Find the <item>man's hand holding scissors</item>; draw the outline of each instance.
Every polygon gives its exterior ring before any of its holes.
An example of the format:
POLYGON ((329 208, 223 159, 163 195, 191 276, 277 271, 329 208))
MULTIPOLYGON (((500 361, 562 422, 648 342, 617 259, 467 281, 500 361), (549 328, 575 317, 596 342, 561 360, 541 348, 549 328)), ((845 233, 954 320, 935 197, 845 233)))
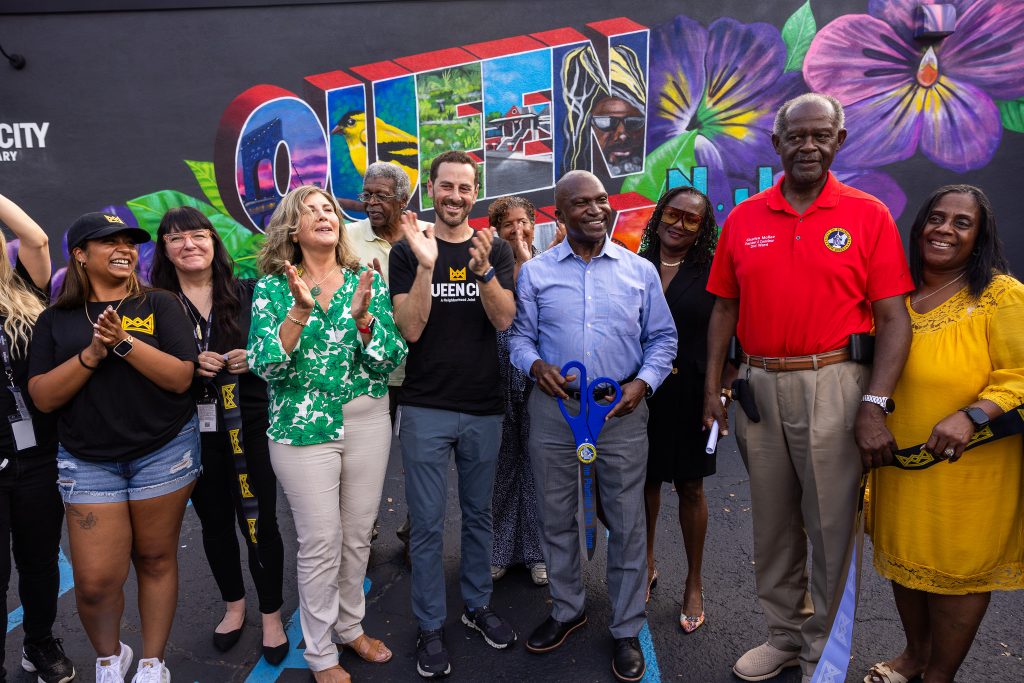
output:
POLYGON ((613 408, 606 417, 606 421, 611 419, 617 416, 621 417, 631 413, 645 396, 648 388, 646 382, 640 379, 635 379, 625 384, 621 385, 622 396, 620 400, 613 408))
POLYGON ((538 387, 545 393, 552 397, 565 399, 569 396, 564 389, 567 384, 575 380, 578 375, 572 374, 562 375, 559 367, 539 359, 532 364, 530 373, 535 380, 538 387))

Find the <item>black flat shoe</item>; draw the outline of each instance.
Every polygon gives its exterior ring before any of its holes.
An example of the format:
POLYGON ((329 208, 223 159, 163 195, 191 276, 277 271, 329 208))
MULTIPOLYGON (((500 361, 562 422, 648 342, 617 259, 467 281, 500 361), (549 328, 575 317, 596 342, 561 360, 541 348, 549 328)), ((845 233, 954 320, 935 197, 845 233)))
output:
POLYGON ((639 643, 639 639, 635 637, 615 639, 615 652, 612 664, 613 673, 617 680, 629 683, 633 683, 642 679, 645 673, 646 666, 644 657, 639 643))
POLYGON ((265 645, 262 646, 263 658, 271 665, 276 666, 282 662, 286 657, 290 648, 290 643, 286 636, 285 642, 279 645, 271 647, 265 645))
POLYGON ((225 633, 213 632, 213 644, 216 649, 221 652, 226 652, 235 646, 239 640, 242 632, 245 626, 244 620, 242 626, 235 630, 225 633))
POLYGON ((584 612, 570 622, 560 622, 549 616, 543 623, 536 628, 530 636, 525 646, 528 651, 539 654, 553 651, 563 644, 568 635, 585 624, 588 620, 584 612))

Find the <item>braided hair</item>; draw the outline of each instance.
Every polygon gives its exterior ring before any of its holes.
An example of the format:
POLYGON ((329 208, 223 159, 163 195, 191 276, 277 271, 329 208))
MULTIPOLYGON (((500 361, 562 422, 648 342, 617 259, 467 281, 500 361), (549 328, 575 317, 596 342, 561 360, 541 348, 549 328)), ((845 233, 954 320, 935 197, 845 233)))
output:
POLYGON ((701 272, 709 269, 717 243, 719 231, 710 200, 703 192, 691 186, 680 186, 668 190, 661 196, 643 233, 638 254, 653 261, 659 258, 660 250, 660 239, 658 235, 658 228, 661 223, 665 207, 678 195, 686 193, 700 198, 704 206, 703 213, 696 240, 687 253, 687 260, 695 264, 701 272))

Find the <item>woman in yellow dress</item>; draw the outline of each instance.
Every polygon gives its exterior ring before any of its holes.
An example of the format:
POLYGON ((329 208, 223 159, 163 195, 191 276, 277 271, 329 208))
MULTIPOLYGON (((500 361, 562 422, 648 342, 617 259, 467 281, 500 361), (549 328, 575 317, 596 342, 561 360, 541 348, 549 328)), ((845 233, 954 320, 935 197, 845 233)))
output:
POLYGON ((917 215, 910 236, 910 266, 916 289, 906 299, 914 333, 910 354, 894 395, 897 410, 887 419, 900 448, 924 443, 928 451, 944 461, 920 472, 884 467, 872 473, 870 518, 876 571, 890 580, 908 643, 899 657, 875 665, 864 679, 866 683, 903 683, 918 675, 929 683, 951 682, 970 648, 994 590, 1024 589, 1024 489, 1021 435, 1011 436, 963 452, 973 435, 993 419, 1024 402, 1024 286, 1008 274, 991 206, 982 190, 965 184, 938 188, 917 215))

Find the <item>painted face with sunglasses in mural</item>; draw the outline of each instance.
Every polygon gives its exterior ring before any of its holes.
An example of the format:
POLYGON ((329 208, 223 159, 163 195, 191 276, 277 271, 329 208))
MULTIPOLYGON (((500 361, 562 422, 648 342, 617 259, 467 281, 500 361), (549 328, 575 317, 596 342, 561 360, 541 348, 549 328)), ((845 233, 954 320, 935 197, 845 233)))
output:
POLYGON ((631 173, 643 170, 644 135, 646 120, 643 112, 625 100, 615 96, 600 99, 593 107, 591 117, 591 126, 607 164, 609 173, 616 175, 631 173))

